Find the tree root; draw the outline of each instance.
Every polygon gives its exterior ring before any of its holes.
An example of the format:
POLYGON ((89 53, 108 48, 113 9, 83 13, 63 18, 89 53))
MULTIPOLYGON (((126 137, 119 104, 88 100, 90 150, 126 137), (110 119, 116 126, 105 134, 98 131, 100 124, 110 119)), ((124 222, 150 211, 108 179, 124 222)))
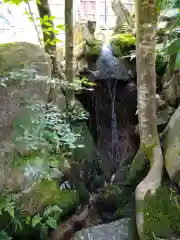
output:
POLYGON ((139 235, 140 239, 145 239, 143 238, 144 230, 144 204, 145 198, 148 192, 152 194, 156 194, 156 190, 160 187, 162 178, 163 162, 163 160, 161 148, 159 144, 152 148, 152 166, 144 180, 140 182, 138 186, 137 185, 135 193, 136 207, 136 219, 137 231, 139 235))

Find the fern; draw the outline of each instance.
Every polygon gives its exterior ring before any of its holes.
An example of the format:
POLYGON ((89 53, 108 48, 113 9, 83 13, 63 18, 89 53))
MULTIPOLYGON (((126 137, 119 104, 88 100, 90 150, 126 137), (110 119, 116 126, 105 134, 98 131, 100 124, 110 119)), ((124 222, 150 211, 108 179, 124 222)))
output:
POLYGON ((56 206, 50 206, 46 207, 46 209, 44 211, 44 217, 46 217, 53 214, 54 213, 61 213, 62 211, 63 210, 59 207, 55 205, 56 206))
POLYGON ((45 222, 47 226, 48 226, 53 229, 56 229, 57 227, 57 220, 54 218, 50 216, 49 216, 45 222))
POLYGON ((48 226, 44 223, 43 222, 40 226, 40 239, 45 239, 47 237, 48 233, 48 226))

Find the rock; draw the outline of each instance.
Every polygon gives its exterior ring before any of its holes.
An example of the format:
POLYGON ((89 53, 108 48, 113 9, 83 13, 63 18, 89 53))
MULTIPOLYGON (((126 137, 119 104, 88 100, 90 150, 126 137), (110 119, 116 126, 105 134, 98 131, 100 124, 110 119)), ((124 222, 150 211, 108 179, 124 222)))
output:
POLYGON ((179 128, 180 124, 180 107, 178 107, 172 116, 166 128, 166 130, 164 136, 163 144, 165 159, 165 166, 170 177, 172 181, 174 181, 180 186, 180 140, 180 132, 179 128))
POLYGON ((16 42, 12 43, 0 44, 0 75, 6 75, 11 71, 14 69, 23 69, 25 65, 26 66, 30 66, 33 62, 46 62, 44 50, 39 46, 31 43, 23 42, 16 42))
POLYGON ((72 240, 101 240, 99 239, 106 240, 131 240, 135 239, 134 236, 132 228, 132 220, 130 219, 122 219, 108 224, 104 224, 91 228, 85 229, 77 233, 73 236, 72 240))
POLYGON ((113 0, 112 3, 112 8, 114 13, 116 17, 116 23, 115 32, 124 32, 124 26, 126 27, 126 31, 132 32, 133 31, 135 26, 135 22, 134 22, 132 17, 129 11, 124 5, 121 1, 122 0, 113 0))
POLYGON ((24 192, 20 198, 23 210, 29 215, 33 215, 37 213, 42 211, 45 207, 50 206, 55 206, 53 205, 59 206, 62 210, 62 214, 60 215, 64 215, 77 206, 78 202, 78 198, 75 191, 71 190, 65 190, 61 191, 56 181, 52 180, 43 180, 41 181, 36 183, 26 192, 24 192))

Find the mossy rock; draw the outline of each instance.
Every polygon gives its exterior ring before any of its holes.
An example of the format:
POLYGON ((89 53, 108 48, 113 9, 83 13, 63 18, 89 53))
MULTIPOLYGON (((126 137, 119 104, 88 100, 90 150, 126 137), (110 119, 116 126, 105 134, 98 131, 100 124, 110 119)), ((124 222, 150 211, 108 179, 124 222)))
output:
POLYGON ((114 53, 117 57, 119 57, 123 56, 123 55, 128 53, 130 50, 134 50, 135 48, 136 41, 135 37, 131 34, 117 34, 115 35, 111 38, 110 43, 114 53))
POLYGON ((45 61, 45 55, 43 49, 42 49, 38 46, 34 44, 25 42, 16 42, 12 43, 0 44, 0 74, 2 75, 6 75, 11 71, 14 69, 22 69, 25 65, 29 65, 33 62, 41 61, 45 61))
POLYGON ((43 211, 43 209, 47 206, 51 206, 55 205, 59 206, 62 210, 62 216, 66 214, 77 206, 79 200, 78 199, 76 192, 73 190, 60 190, 60 188, 55 180, 42 180, 42 181, 35 183, 33 187, 29 190, 29 192, 22 195, 21 200, 22 206, 24 211, 28 214, 33 215, 39 212, 43 211))
POLYGON ((163 186, 158 189, 156 195, 154 196, 147 195, 145 199, 144 222, 145 220, 144 229, 144 240, 154 240, 155 238, 156 237, 162 239, 170 239, 170 237, 175 236, 180 236, 180 210, 179 206, 180 202, 180 197, 176 195, 176 194, 171 188, 164 184, 163 186))
POLYGON ((174 113, 169 121, 164 135, 163 144, 165 159, 165 166, 170 178, 180 186, 180 133, 179 129, 180 123, 180 107, 178 107, 174 113))
POLYGON ((87 57, 98 57, 100 54, 101 49, 102 45, 102 42, 100 40, 92 39, 94 40, 89 40, 87 44, 86 42, 86 45, 87 57))

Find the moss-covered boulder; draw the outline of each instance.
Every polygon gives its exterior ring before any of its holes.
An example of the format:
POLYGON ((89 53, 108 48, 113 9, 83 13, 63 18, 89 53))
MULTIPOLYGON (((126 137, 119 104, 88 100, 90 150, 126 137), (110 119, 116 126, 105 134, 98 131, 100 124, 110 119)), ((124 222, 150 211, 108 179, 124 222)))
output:
POLYGON ((158 189, 157 193, 153 196, 147 195, 145 199, 144 222, 145 222, 144 227, 144 240, 163 239, 179 239, 180 235, 180 208, 179 210, 180 199, 178 195, 176 195, 176 192, 168 186, 164 184, 163 186, 158 189))
POLYGON ((169 122, 165 131, 163 145, 165 157, 165 166, 170 178, 174 181, 180 186, 180 129, 179 131, 180 123, 180 108, 179 106, 172 116, 169 122))
POLYGON ((78 202, 78 197, 75 191, 71 190, 60 190, 59 185, 58 187, 57 181, 51 180, 42 180, 42 181, 35 183, 28 192, 28 193, 23 194, 20 198, 22 205, 24 211, 28 214, 33 215, 35 214, 43 211, 45 207, 50 206, 59 206, 62 210, 62 216, 65 215, 74 208, 74 210, 77 206, 78 202))
POLYGON ((45 62, 45 55, 44 51, 41 47, 31 43, 23 42, 16 42, 12 43, 0 44, 0 75, 7 75, 8 73, 14 69, 21 69, 28 65, 29 66, 34 62, 45 62))
POLYGON ((130 50, 135 50, 136 39, 135 38, 132 34, 128 33, 126 34, 116 34, 111 38, 110 43, 113 50, 113 53, 118 57, 124 56, 124 55, 129 53, 130 50))

